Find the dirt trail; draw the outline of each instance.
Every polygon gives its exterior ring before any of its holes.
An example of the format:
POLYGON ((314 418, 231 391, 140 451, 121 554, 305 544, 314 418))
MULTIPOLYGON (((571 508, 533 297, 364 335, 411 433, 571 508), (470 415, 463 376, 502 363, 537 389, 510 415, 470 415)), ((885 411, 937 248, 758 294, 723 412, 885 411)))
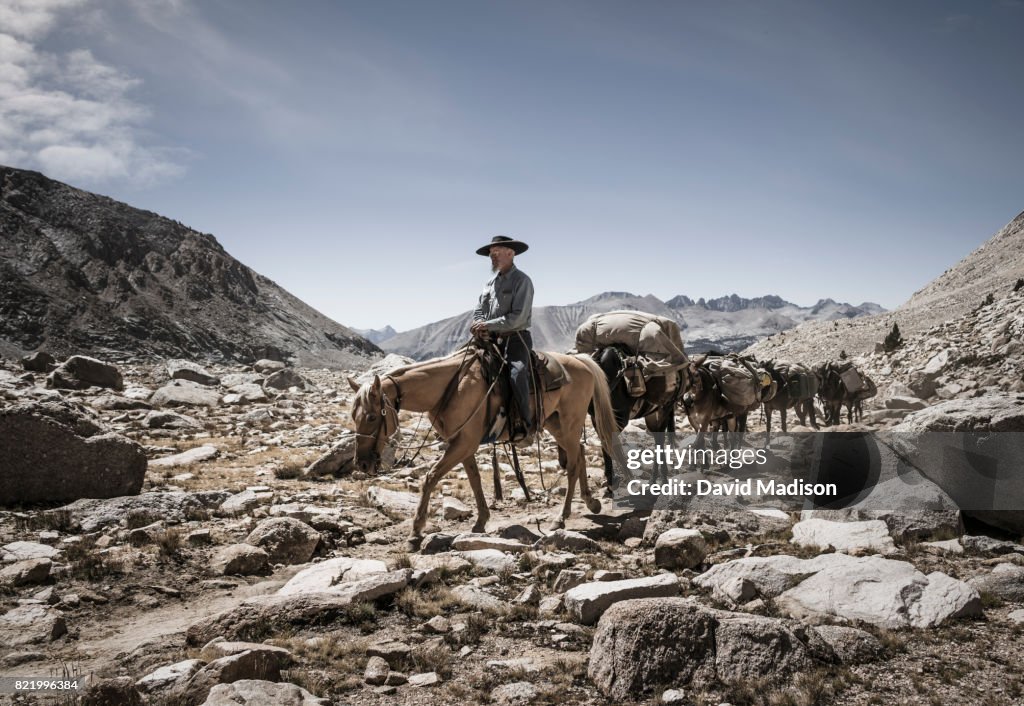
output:
POLYGON ((164 656, 180 652, 185 648, 184 634, 192 624, 236 605, 246 598, 272 593, 284 583, 277 578, 250 585, 242 584, 233 589, 211 590, 198 597, 191 597, 186 600, 170 597, 163 598, 169 604, 149 609, 134 605, 95 611, 96 619, 80 621, 82 613, 68 615, 68 627, 82 636, 79 640, 69 641, 67 647, 59 653, 58 659, 31 663, 2 670, 12 676, 31 673, 37 676, 62 673, 66 666, 80 674, 113 674, 128 661, 143 660, 147 662, 166 663, 164 656))

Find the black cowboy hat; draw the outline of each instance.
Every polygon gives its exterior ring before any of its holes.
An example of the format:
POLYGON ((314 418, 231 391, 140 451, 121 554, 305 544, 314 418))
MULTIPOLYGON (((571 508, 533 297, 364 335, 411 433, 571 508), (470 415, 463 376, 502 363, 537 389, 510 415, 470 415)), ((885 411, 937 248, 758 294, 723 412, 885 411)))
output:
POLYGON ((483 256, 489 256, 489 251, 492 246, 499 245, 510 248, 518 255, 528 250, 529 246, 525 243, 506 236, 499 235, 493 237, 490 243, 476 250, 477 254, 483 256))

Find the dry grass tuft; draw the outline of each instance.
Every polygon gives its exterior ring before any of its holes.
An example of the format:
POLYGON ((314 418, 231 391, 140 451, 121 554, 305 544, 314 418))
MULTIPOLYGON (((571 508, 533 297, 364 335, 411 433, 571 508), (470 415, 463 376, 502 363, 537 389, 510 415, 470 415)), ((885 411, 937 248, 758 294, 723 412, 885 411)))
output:
POLYGON ((394 602, 399 611, 410 617, 428 619, 441 614, 453 607, 459 605, 458 599, 447 586, 435 585, 423 592, 410 587, 403 589, 396 597, 394 602))
POLYGON ((435 672, 443 678, 448 679, 451 675, 451 666, 453 659, 452 653, 448 647, 439 645, 431 646, 421 645, 413 648, 410 654, 411 659, 417 672, 435 672))
POLYGON ((161 557, 167 559, 180 558, 183 544, 183 532, 178 528, 170 528, 159 533, 156 538, 155 542, 161 557))

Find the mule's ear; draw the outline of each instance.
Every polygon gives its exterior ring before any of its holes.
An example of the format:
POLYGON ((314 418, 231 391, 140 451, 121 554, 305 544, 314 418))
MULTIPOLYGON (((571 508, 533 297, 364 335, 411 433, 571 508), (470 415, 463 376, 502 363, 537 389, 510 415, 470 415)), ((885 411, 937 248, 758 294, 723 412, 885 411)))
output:
POLYGON ((379 375, 375 375, 372 384, 372 392, 375 394, 379 394, 381 390, 381 383, 379 375))
POLYGON ((350 386, 353 391, 357 391, 360 389, 360 385, 351 377, 348 377, 347 379, 350 386))

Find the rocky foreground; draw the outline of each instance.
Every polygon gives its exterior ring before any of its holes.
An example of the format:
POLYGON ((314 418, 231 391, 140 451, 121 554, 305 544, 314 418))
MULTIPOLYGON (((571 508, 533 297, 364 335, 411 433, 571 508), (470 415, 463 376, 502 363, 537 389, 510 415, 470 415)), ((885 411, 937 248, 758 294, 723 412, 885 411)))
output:
MULTIPOLYGON (((520 453, 533 501, 527 503, 502 455, 503 501, 495 501, 486 534, 471 534, 473 500, 464 472, 450 474, 431 503, 432 532, 412 555, 405 545, 420 478, 439 454, 424 420, 403 411, 400 447, 390 470, 369 478, 351 470, 347 412, 352 394, 344 374, 261 361, 251 368, 202 367, 186 360, 148 366, 36 357, 25 364, 0 360, 0 497, 8 509, 0 514, 0 676, 80 675, 90 681, 84 703, 208 704, 665 703, 694 704, 1016 704, 1024 699, 1024 551, 1013 517, 1001 532, 964 517, 954 498, 882 444, 880 488, 854 509, 794 511, 782 498, 753 505, 722 497, 693 504, 632 506, 607 499, 597 516, 578 503, 564 532, 544 533, 539 523, 556 513, 565 482, 549 439, 520 453)), ((970 419, 971 429, 1024 430, 1024 399, 1000 371, 1017 324, 1010 323, 1005 343, 992 339, 994 384, 970 375, 952 329, 907 347, 902 357, 864 359, 884 390, 866 416, 868 427, 915 432, 970 419), (891 372, 949 351, 926 390, 891 372), (889 399, 909 397, 920 403, 890 405, 889 399)), ((587 453, 592 485, 601 487, 599 446, 588 431, 587 453)), ((772 453, 789 461, 801 452, 801 442, 781 438, 772 453)), ((721 469, 692 470, 693 477, 722 478, 721 469)), ((477 458, 489 470, 488 447, 477 458)))

